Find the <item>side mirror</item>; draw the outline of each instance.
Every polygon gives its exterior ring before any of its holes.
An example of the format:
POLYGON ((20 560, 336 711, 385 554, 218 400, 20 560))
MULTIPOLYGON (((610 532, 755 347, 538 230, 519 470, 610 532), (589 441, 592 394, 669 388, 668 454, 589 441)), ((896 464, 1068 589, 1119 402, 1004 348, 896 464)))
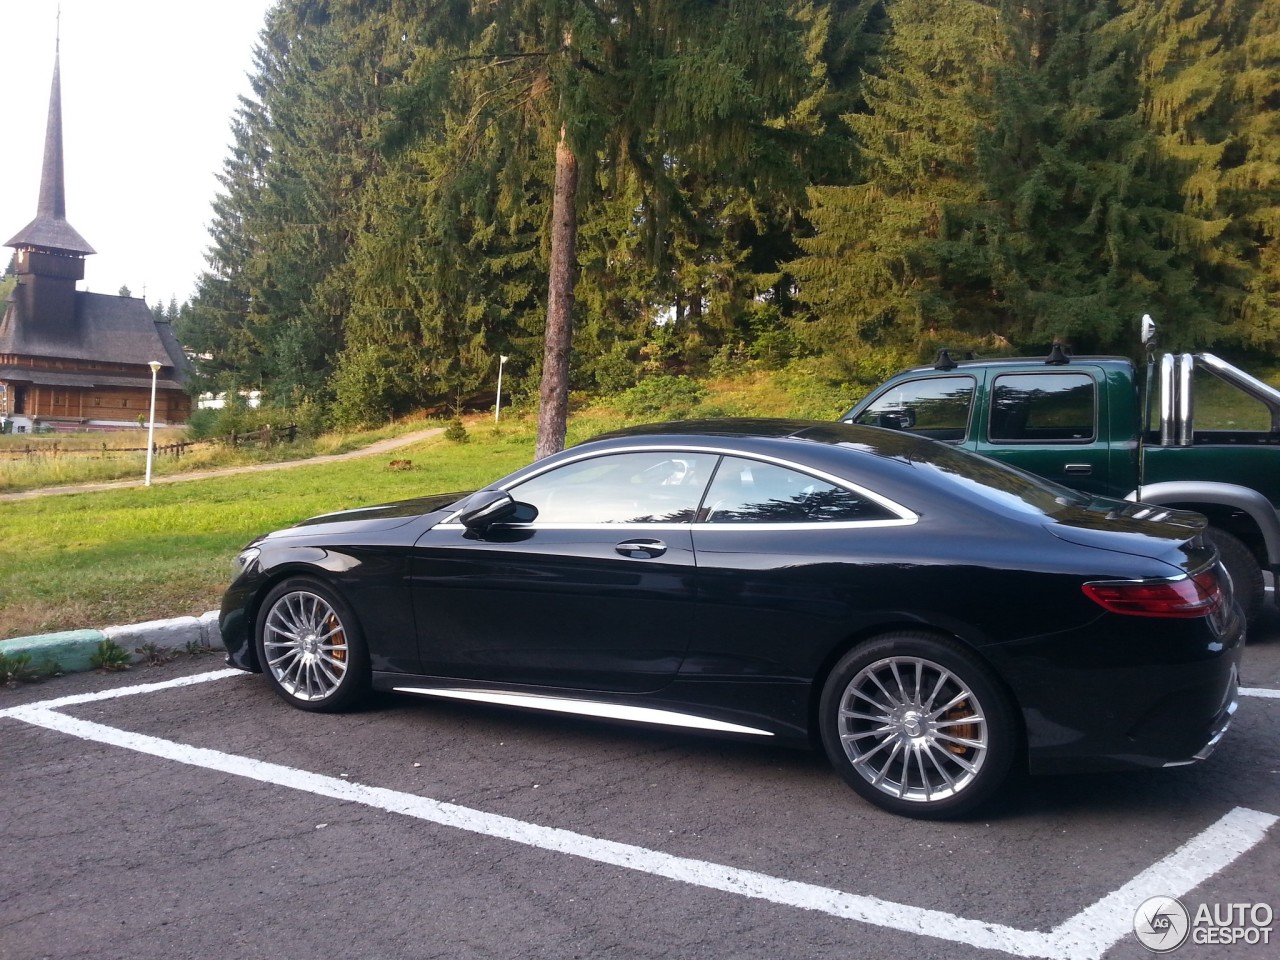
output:
POLYGON ((537 517, 537 509, 531 505, 515 501, 505 490, 483 490, 472 495, 457 519, 471 532, 481 534, 494 524, 509 521, 524 523, 531 522, 537 517))
POLYGON ((1143 346, 1149 349, 1154 347, 1156 339, 1156 324, 1149 314, 1142 316, 1141 325, 1141 341, 1143 346))
POLYGON ((516 502, 505 490, 482 490, 473 495, 468 501, 458 519, 468 530, 480 533, 493 524, 512 518, 516 511, 516 502))

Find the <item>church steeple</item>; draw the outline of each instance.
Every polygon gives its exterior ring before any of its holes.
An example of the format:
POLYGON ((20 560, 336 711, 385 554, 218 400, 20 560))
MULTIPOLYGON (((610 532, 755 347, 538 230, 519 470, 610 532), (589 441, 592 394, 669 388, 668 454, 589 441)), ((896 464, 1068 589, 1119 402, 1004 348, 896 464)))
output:
POLYGON ((6 246, 32 249, 82 257, 96 252, 66 220, 60 85, 60 53, 56 46, 44 151, 40 191, 36 218, 7 242, 6 246))

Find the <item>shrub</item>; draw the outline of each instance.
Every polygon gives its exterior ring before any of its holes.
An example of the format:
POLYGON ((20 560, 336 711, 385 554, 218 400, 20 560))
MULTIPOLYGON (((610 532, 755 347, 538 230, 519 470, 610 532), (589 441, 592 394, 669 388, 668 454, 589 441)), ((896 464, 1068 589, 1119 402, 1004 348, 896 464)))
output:
POLYGON ((468 441, 468 433, 465 426, 461 420, 456 418, 450 421, 443 434, 445 439, 457 443, 462 443, 468 441))
POLYGON ((29 654, 23 653, 8 655, 0 652, 0 684, 10 685, 34 679, 35 673, 31 666, 31 658, 29 654))
POLYGON ((593 377, 597 386, 603 394, 613 394, 620 393, 635 385, 637 374, 637 363, 629 357, 624 349, 616 347, 608 353, 598 358, 593 365, 593 377))
POLYGON ((620 396, 617 402, 618 408, 627 415, 639 417, 655 417, 665 419, 679 419, 687 416, 706 394, 706 389, 686 376, 670 376, 660 375, 646 378, 620 396))
POLYGON ((90 657, 90 663, 94 668, 108 672, 128 670, 131 662, 131 658, 128 652, 113 640, 105 638, 98 643, 94 653, 90 657))
POLYGON ((750 358, 746 345, 741 341, 730 344, 726 343, 718 349, 709 362, 708 371, 712 377, 722 378, 734 377, 741 374, 750 358))

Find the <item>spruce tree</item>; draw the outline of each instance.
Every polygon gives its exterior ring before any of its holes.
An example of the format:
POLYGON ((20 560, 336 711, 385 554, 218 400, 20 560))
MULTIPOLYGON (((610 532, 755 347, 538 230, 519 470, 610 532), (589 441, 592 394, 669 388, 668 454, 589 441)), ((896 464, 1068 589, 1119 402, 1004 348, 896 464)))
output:
POLYGON ((924 350, 928 344, 986 331, 985 306, 963 310, 968 284, 980 282, 981 270, 968 269, 945 247, 965 228, 956 224, 955 211, 977 207, 983 199, 978 162, 979 134, 988 121, 996 71, 1010 56, 997 7, 977 0, 961 0, 941 6, 929 0, 898 0, 886 4, 885 35, 862 83, 863 110, 844 116, 854 133, 861 167, 859 184, 812 186, 808 215, 814 234, 798 242, 804 254, 789 265, 809 314, 796 330, 814 349, 824 352, 849 376, 856 376, 872 350, 924 350))
MULTIPOLYGON (((500 123, 506 136, 524 152, 521 166, 551 165, 550 192, 545 196, 548 287, 537 453, 541 457, 564 446, 580 218, 588 197, 612 179, 633 177, 640 186, 640 220, 649 238, 660 238, 668 218, 684 216, 678 171, 689 167, 746 187, 776 171, 770 146, 783 132, 767 124, 784 116, 806 81, 800 30, 782 0, 710 6, 698 2, 655 3, 644 0, 498 0, 471 16, 469 45, 449 75, 452 82, 479 91, 464 122, 449 133, 482 148, 489 128, 500 123)), ((404 125, 420 135, 438 134, 439 72, 425 74, 405 96, 404 125)))

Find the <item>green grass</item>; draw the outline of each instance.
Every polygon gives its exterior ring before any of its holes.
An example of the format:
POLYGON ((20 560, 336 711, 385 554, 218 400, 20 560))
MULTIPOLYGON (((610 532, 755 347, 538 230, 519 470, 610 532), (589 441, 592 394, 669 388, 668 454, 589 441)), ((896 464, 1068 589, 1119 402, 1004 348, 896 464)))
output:
MULTIPOLYGON (((61 495, 0 503, 0 639, 66 629, 89 628, 200 613, 216 608, 230 575, 232 557, 252 537, 321 513, 427 494, 475 489, 531 461, 536 429, 532 418, 507 420, 497 427, 484 417, 469 423, 467 443, 453 443, 438 437, 384 454, 333 463, 112 491, 61 495), (412 461, 410 469, 389 469, 391 460, 412 461)), ((568 438, 572 443, 620 425, 625 421, 608 411, 586 411, 576 416, 568 438)))
MULTIPOLYGON (((146 431, 131 430, 107 434, 67 434, 55 436, 0 435, 0 493, 12 493, 58 486, 141 478, 145 472, 146 431), (68 449, 94 448, 94 454, 68 454, 68 449), (29 447, 36 451, 32 456, 16 455, 29 447), (120 448, 143 447, 143 452, 125 452, 120 448)), ((417 419, 398 422, 373 430, 334 433, 312 440, 303 439, 268 447, 248 446, 232 448, 217 443, 191 448, 181 457, 163 453, 153 458, 153 475, 158 477, 231 466, 302 459, 351 451, 381 440, 433 426, 432 422, 417 419)), ((183 439, 184 431, 167 428, 156 435, 157 445, 173 444, 183 439)))
POLYGON ((471 443, 453 444, 437 439, 398 450, 391 455, 173 484, 0 503, 0 638, 193 614, 214 608, 229 577, 231 557, 254 535, 324 512, 430 493, 471 489, 526 463, 532 457, 532 435, 513 430, 496 433, 491 429, 473 429, 471 443), (389 470, 389 459, 412 459, 413 469, 389 470))
MULTIPOLYGON (((533 457, 536 428, 534 416, 511 413, 497 426, 486 416, 467 419, 468 441, 458 444, 438 437, 384 454, 344 461, 169 484, 0 502, 0 639, 66 629, 91 628, 200 613, 216 608, 230 576, 232 557, 252 537, 321 513, 427 494, 472 490, 527 464, 533 457), (391 460, 413 462, 410 469, 390 469, 391 460)), ((852 401, 814 381, 782 382, 776 377, 758 373, 710 385, 708 395, 690 414, 695 417, 733 415, 834 417, 852 401)), ((157 461, 157 474, 178 470, 343 451, 431 425, 419 419, 356 435, 344 434, 267 452, 224 454, 221 462, 157 461)), ((570 445, 632 421, 607 404, 575 408, 567 438, 570 445)), ((0 474, 0 491, 105 478, 86 475, 15 479, 0 474)), ((135 478, 140 470, 132 468, 122 475, 135 478)))

